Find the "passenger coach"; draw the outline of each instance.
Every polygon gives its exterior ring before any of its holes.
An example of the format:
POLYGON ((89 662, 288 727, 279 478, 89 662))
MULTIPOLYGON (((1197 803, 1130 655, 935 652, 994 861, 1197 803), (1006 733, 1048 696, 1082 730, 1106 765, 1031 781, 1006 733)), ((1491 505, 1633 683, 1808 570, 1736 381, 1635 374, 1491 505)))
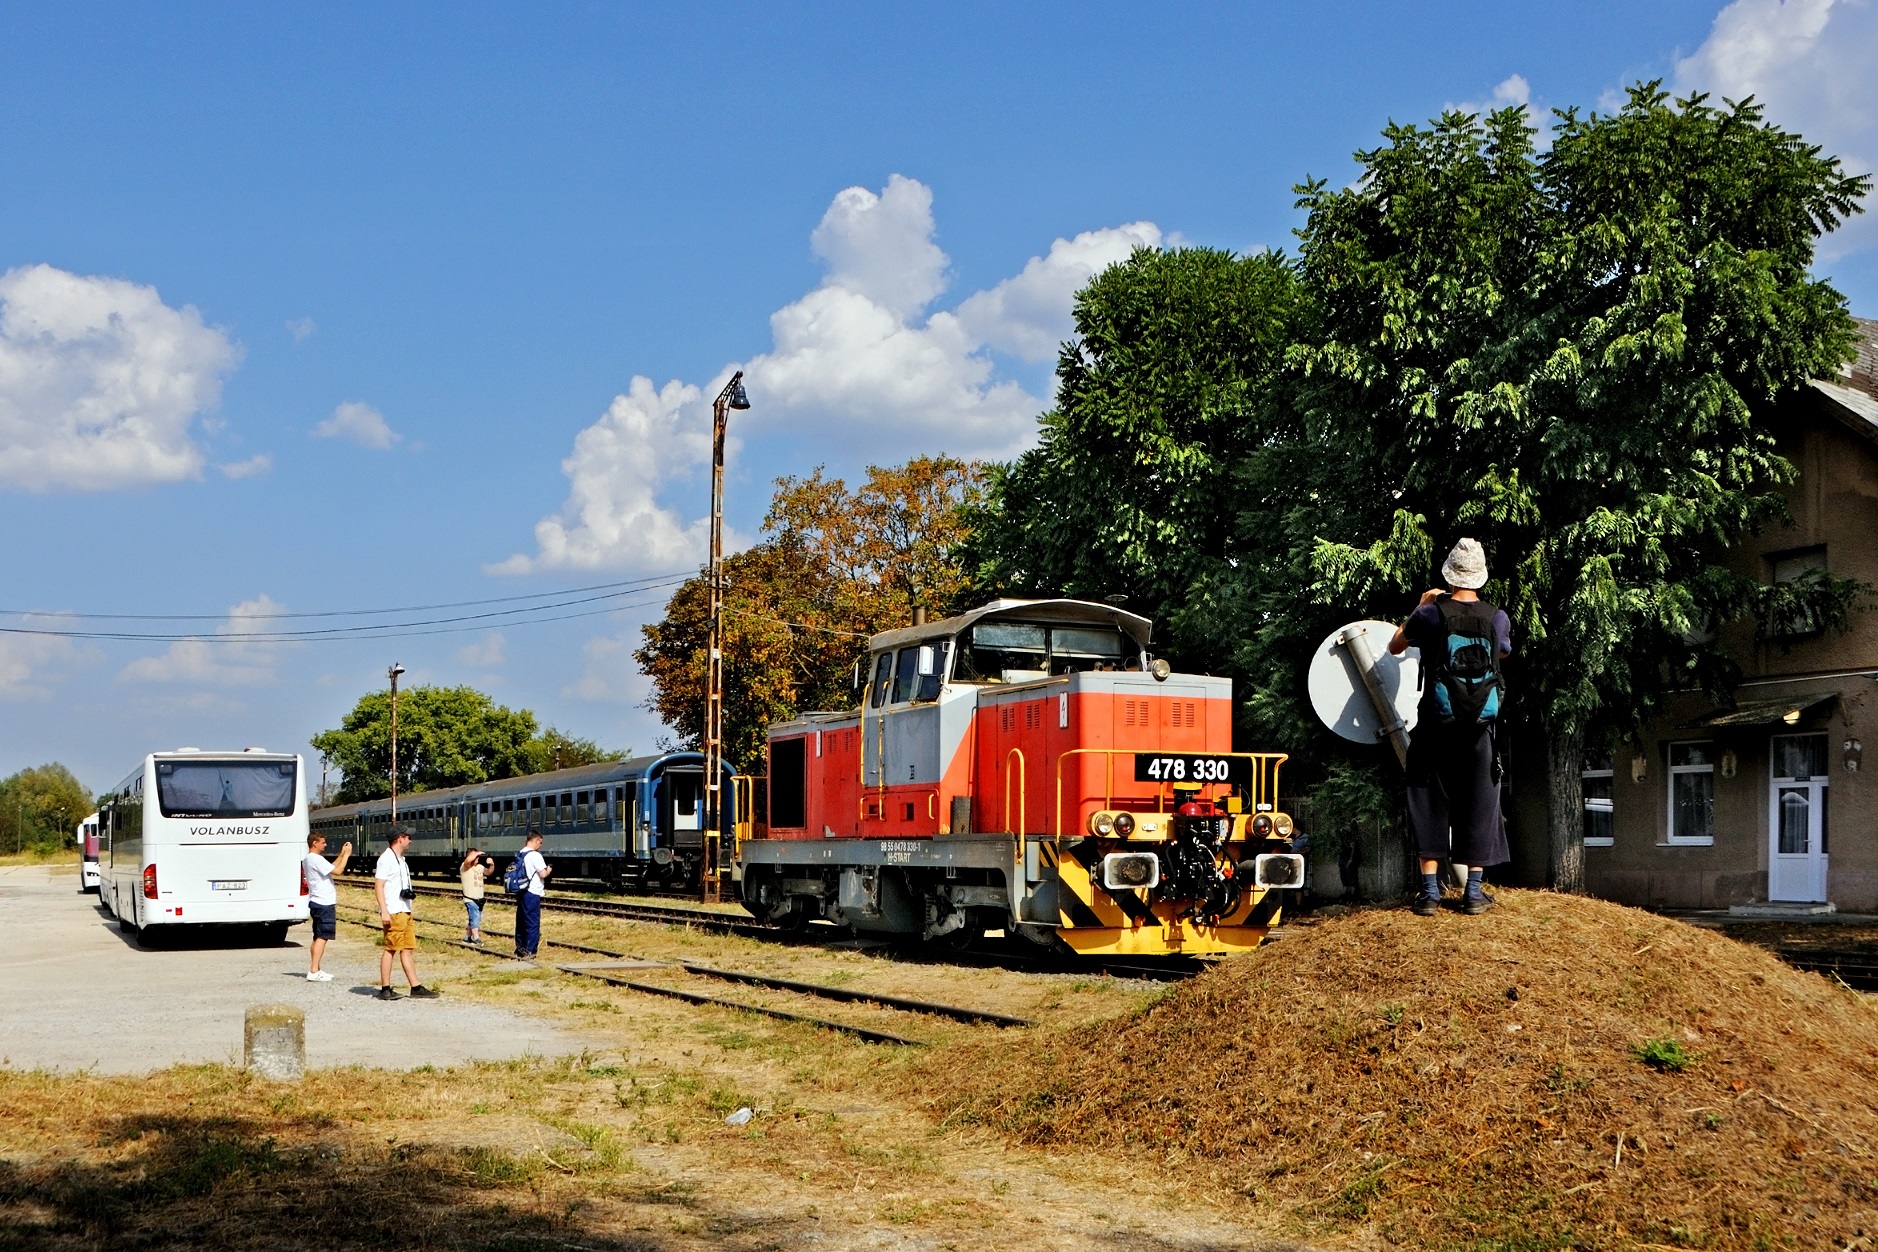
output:
MULTIPOLYGON (((703 817, 704 758, 700 753, 678 752, 515 777, 467 786, 400 795, 397 821, 414 835, 406 856, 415 874, 454 874, 470 846, 504 857, 517 853, 528 830, 539 827, 544 837, 543 851, 559 877, 598 880, 619 887, 695 887, 708 842, 703 817)), ((387 845, 392 828, 389 799, 320 808, 313 814, 312 829, 327 834, 330 850, 349 838, 355 845, 354 869, 369 874, 376 854, 387 845)), ((727 809, 722 836, 728 846, 732 813, 727 809)), ((726 768, 724 794, 731 795, 732 776, 726 768)))
POLYGON ((155 934, 186 926, 261 926, 278 940, 309 915, 300 868, 306 849, 308 822, 301 758, 253 748, 236 752, 208 752, 185 748, 151 755, 111 791, 98 813, 98 857, 101 902, 123 927, 147 943, 155 934))

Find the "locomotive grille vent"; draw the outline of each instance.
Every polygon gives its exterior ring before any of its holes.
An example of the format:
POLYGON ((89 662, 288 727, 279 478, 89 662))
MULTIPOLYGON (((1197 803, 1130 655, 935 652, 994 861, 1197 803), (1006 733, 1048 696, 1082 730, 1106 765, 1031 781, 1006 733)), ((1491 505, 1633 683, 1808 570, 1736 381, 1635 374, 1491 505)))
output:
POLYGON ((1035 702, 1031 702, 1024 707, 1024 723, 1026 729, 1034 729, 1041 726, 1041 706, 1035 702))
POLYGON ((1015 730, 1015 707, 1007 705, 1000 710, 1000 729, 1006 731, 1015 730))
POLYGON ((1174 701, 1171 708, 1172 725, 1176 727, 1197 727, 1197 704, 1193 702, 1174 701))
POLYGON ((1147 724, 1147 705, 1145 701, 1138 702, 1132 699, 1124 701, 1124 726, 1134 726, 1138 724, 1147 724), (1140 709, 1138 714, 1137 706, 1139 702, 1140 709))

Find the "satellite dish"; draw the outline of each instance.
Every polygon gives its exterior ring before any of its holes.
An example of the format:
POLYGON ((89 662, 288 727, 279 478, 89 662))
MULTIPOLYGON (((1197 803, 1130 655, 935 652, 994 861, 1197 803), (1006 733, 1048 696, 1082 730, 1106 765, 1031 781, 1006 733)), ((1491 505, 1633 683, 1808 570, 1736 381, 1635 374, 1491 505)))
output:
POLYGON ((1397 627, 1382 621, 1360 621, 1332 632, 1314 652, 1308 672, 1307 688, 1314 711, 1326 727, 1339 736, 1364 745, 1385 741, 1387 725, 1365 688, 1350 644, 1366 643, 1378 687, 1406 731, 1416 724, 1420 693, 1420 649, 1411 647, 1398 657, 1387 651, 1397 627))

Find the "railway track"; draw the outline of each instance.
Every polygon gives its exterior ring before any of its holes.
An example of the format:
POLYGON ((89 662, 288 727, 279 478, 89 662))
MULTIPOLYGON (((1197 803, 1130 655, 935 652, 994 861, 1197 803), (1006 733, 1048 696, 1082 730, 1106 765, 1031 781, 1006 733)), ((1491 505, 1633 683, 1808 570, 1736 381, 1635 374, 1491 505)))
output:
POLYGON ((1878 958, 1868 951, 1837 952, 1806 948, 1775 948, 1775 952, 1784 961, 1795 968, 1834 977, 1855 990, 1878 991, 1878 958))
MULTIPOLYGON (((1019 939, 978 950, 937 953, 882 939, 855 938, 849 931, 826 922, 813 922, 805 931, 789 932, 742 916, 695 906, 551 895, 544 898, 543 910, 567 914, 670 925, 683 925, 714 933, 729 934, 775 943, 865 945, 862 950, 904 962, 1009 969, 1050 974, 1087 976, 1095 974, 1140 981, 1167 982, 1181 981, 1203 971, 1208 966, 1201 960, 1173 958, 1159 964, 1099 958, 1067 958, 1025 948, 1035 947, 1019 939)), ((419 882, 413 888, 419 895, 460 898, 455 888, 419 882)), ((488 902, 510 903, 505 897, 492 893, 488 902)))
MULTIPOLYGON (((554 965, 560 971, 649 994, 740 1010, 844 1032, 874 1042, 916 1046, 921 1042, 868 1027, 733 1000, 621 976, 620 969, 676 972, 698 978, 752 986, 845 1003, 871 1004, 901 1012, 945 1018, 969 1024, 1024 1028, 1032 1024, 1028 1019, 1002 1013, 860 989, 844 988, 718 967, 682 960, 650 960, 625 953, 567 941, 544 938, 541 945, 608 959, 604 963, 554 965)), ((452 939, 450 945, 497 960, 514 960, 506 954, 452 939)), ((345 917, 351 924, 377 929, 366 910, 345 904, 349 911, 367 913, 363 918, 345 917)), ((456 930, 456 924, 418 918, 419 925, 456 930)), ((492 937, 513 938, 511 933, 486 930, 492 937)))

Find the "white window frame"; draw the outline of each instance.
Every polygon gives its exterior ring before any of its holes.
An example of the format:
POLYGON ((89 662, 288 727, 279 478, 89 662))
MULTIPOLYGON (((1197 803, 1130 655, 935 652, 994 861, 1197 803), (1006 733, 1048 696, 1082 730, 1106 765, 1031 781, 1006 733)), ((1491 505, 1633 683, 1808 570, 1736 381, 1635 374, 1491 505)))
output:
MULTIPOLYGON (((1581 770, 1581 778, 1586 780, 1598 778, 1609 779, 1612 783, 1610 798, 1601 799, 1583 798, 1583 809, 1584 813, 1601 812, 1614 815, 1615 775, 1614 761, 1612 767, 1594 768, 1586 767, 1581 770)), ((1585 847, 1611 847, 1615 841, 1612 837, 1598 837, 1586 835, 1583 840, 1585 847)))
POLYGON ((1675 747, 1691 744, 1707 744, 1711 746, 1710 756, 1714 758, 1713 739, 1690 739, 1673 741, 1665 744, 1666 784, 1666 803, 1664 837, 1661 846, 1700 847, 1714 846, 1713 832, 1715 790, 1713 781, 1718 772, 1713 760, 1704 765, 1673 765, 1675 747), (1676 809, 1675 787, 1677 778, 1686 775, 1705 775, 1711 777, 1711 834, 1704 836, 1678 836, 1675 831, 1676 809))

